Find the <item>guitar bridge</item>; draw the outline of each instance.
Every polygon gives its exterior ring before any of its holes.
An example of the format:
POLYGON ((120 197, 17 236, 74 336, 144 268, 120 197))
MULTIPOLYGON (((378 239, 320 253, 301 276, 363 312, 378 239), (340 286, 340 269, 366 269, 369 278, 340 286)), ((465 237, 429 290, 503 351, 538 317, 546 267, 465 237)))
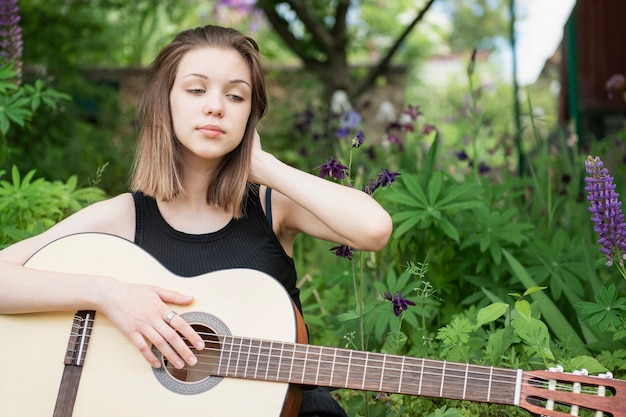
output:
POLYGON ((67 365, 82 367, 83 366, 87 350, 95 316, 95 311, 89 310, 82 310, 76 312, 72 326, 68 343, 64 364, 67 365))

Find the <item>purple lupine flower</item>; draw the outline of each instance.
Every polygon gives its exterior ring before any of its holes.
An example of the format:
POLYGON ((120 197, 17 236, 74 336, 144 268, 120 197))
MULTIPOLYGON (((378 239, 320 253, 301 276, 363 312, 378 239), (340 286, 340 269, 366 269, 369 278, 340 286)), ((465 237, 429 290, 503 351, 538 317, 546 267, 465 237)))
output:
POLYGON ((18 0, 0 0, 0 65, 4 65, 9 62, 13 62, 14 68, 17 72, 17 83, 21 83, 22 55, 22 49, 23 45, 22 34, 22 30, 19 25, 20 19, 18 4, 18 0))
POLYGON ((335 254, 337 256, 345 258, 349 260, 353 260, 353 252, 355 249, 346 245, 338 245, 340 246, 335 246, 329 249, 329 251, 333 251, 335 254))
POLYGON ((415 306, 416 304, 412 301, 408 299, 404 298, 404 296, 399 292, 393 295, 388 291, 386 291, 383 296, 387 301, 391 302, 393 306, 394 313, 398 318, 402 313, 403 311, 407 310, 409 306, 415 306))
POLYGON ((594 231, 599 235, 598 244, 606 259, 606 265, 611 266, 615 261, 623 268, 626 255, 626 226, 619 199, 619 195, 615 190, 616 186, 613 182, 613 178, 599 157, 588 156, 585 162, 586 170, 588 175, 585 179, 586 185, 585 190, 588 194, 588 199, 591 203, 589 210, 593 215, 594 231))
POLYGON ((335 160, 334 156, 330 156, 325 163, 320 165, 315 168, 320 170, 319 176, 323 178, 327 176, 331 178, 340 180, 344 178, 346 174, 347 167, 335 160))

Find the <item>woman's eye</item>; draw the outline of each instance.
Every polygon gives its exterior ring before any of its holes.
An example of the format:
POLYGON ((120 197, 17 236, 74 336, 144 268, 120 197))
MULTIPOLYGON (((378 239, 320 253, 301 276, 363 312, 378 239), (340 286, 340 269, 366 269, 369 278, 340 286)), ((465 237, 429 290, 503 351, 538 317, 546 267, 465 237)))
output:
POLYGON ((187 92, 193 95, 200 95, 204 93, 206 91, 202 89, 187 89, 187 92))
POLYGON ((244 98, 238 95, 234 94, 228 94, 228 97, 235 101, 239 102, 244 100, 244 98))

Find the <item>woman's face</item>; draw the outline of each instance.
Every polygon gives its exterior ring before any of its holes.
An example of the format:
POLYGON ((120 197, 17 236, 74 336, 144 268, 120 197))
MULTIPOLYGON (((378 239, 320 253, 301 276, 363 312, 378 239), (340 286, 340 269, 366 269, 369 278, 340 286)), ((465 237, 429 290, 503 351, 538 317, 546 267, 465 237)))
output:
POLYGON ((192 49, 184 55, 179 64, 174 83, 170 92, 170 107, 175 135, 184 148, 183 157, 192 157, 201 159, 211 163, 217 163, 241 143, 251 110, 252 80, 249 65, 236 50, 211 47, 192 49))

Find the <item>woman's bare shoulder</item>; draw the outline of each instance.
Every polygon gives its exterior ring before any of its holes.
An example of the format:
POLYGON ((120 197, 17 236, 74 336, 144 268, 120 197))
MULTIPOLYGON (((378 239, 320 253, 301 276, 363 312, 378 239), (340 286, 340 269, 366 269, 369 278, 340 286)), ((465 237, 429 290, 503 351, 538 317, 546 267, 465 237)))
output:
POLYGON ((16 243, 0 251, 0 260, 7 260, 12 262, 23 263, 40 248, 57 239, 71 234, 91 232, 113 234, 129 240, 134 240, 135 226, 135 211, 133 198, 131 194, 125 193, 109 199, 94 203, 73 214, 44 232, 40 234, 16 243))

